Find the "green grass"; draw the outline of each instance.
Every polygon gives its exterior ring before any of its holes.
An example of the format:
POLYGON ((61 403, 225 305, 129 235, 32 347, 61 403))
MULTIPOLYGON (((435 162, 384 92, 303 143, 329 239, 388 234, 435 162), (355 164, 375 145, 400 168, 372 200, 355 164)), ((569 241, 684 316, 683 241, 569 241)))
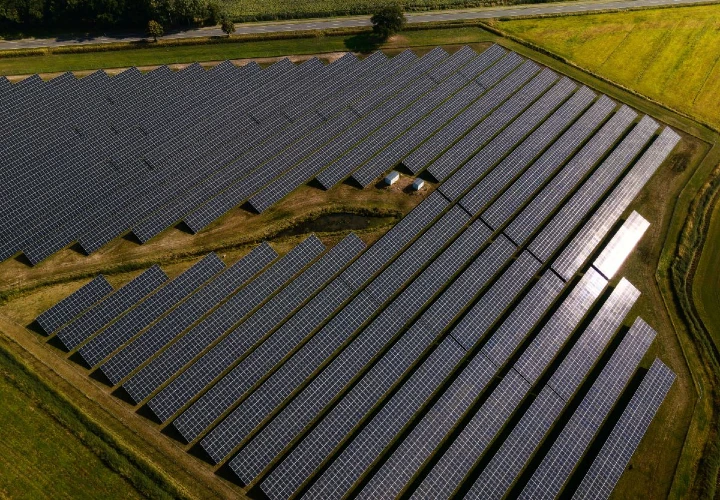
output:
MULTIPOLYGON (((293 19, 364 14, 372 12, 377 6, 387 3, 387 0, 298 0, 290 2, 279 0, 223 0, 224 6, 233 19, 250 21, 255 20, 293 19)), ((512 4, 521 2, 501 2, 489 0, 403 0, 404 8, 409 11, 419 11, 469 7, 478 7, 488 5, 496 5, 504 3, 512 4)))
MULTIPOLYGON (((14 75, 71 71, 138 66, 151 66, 167 64, 225 60, 232 59, 277 57, 291 54, 295 55, 314 54, 342 51, 365 51, 377 48, 367 35, 351 35, 347 36, 323 36, 312 38, 304 38, 258 41, 242 41, 235 43, 215 43, 192 45, 168 46, 99 52, 53 54, 33 56, 0 58, 0 75, 14 75)), ((483 42, 490 39, 488 32, 476 27, 464 27, 455 29, 435 29, 408 31, 381 46, 384 49, 421 46, 466 44, 483 42)))
POLYGON ((629 12, 537 19, 527 19, 504 22, 497 25, 505 32, 543 47, 593 72, 714 126, 720 129, 720 50, 720 4, 672 9, 641 10, 629 12))
POLYGON ((718 295, 720 291, 720 249, 720 208, 716 208, 713 214, 705 245, 696 272, 702 279, 694 289, 695 299, 705 322, 708 326, 711 334, 716 345, 720 347, 720 307, 718 307, 718 295))
POLYGON ((14 498, 88 498, 129 499, 146 497, 157 498, 177 498, 178 491, 160 482, 142 469, 143 465, 136 462, 108 436, 13 358, 0 346, 0 470, 0 497, 14 498))

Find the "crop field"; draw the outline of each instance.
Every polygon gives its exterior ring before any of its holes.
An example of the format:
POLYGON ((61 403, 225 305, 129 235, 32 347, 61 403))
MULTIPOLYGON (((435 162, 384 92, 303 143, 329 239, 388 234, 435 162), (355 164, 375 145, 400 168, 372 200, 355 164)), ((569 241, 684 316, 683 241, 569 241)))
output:
POLYGON ((509 21, 498 23, 502 30, 547 49, 599 75, 712 125, 717 129, 720 125, 720 4, 670 9, 644 10, 630 12, 509 21))

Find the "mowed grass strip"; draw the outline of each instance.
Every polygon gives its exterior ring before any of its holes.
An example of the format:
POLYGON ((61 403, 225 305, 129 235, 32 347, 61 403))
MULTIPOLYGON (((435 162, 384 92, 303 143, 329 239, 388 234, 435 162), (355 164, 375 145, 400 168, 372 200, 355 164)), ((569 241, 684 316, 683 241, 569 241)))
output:
MULTIPOLYGON (((222 0, 222 4, 233 19, 242 20, 260 20, 293 19, 361 14, 369 13, 379 6, 387 4, 387 0, 298 0, 289 2, 285 0, 222 0)), ((461 8, 482 6, 491 4, 491 0, 406 0, 402 2, 407 10, 413 11, 434 10, 446 8, 461 8)))
POLYGON ((242 41, 226 43, 209 43, 193 45, 163 46, 123 50, 76 53, 64 53, 19 57, 0 58, 0 75, 19 75, 100 69, 151 66, 169 64, 256 58, 266 58, 293 55, 319 54, 332 52, 383 49, 399 49, 410 47, 445 45, 459 45, 485 42, 494 39, 487 31, 477 27, 465 27, 453 29, 435 29, 408 31, 391 39, 379 47, 374 47, 367 35, 326 36, 258 41, 242 41))
POLYGON ((543 47, 587 69, 719 128, 720 124, 720 70, 718 61, 720 55, 720 5, 701 6, 550 18, 523 19, 499 23, 499 29, 543 47))

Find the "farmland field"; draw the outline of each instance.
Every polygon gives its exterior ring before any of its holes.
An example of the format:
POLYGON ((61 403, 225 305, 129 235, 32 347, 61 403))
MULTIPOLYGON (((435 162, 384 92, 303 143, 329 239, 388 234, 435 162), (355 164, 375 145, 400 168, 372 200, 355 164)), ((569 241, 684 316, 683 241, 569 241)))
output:
POLYGON ((498 24, 502 30, 543 47, 591 71, 714 126, 720 128, 720 51, 720 4, 672 9, 644 10, 630 12, 510 21, 498 24))

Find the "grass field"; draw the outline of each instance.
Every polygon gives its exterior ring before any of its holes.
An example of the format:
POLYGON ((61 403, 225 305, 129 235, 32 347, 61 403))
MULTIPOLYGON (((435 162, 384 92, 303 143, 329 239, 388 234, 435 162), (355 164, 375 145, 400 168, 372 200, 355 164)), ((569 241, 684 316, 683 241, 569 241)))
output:
POLYGON ((176 498, 179 491, 159 483, 139 466, 128 459, 123 450, 94 425, 88 422, 65 400, 51 390, 0 347, 0 431, 0 498, 91 498, 128 499, 148 497, 157 498, 176 498))
POLYGON ((630 12, 509 21, 497 24, 502 30, 543 47, 591 71, 708 123, 716 128, 720 126, 720 4, 672 9, 642 10, 630 12))
MULTIPOLYGON (((256 20, 290 19, 336 16, 358 14, 367 14, 379 5, 385 4, 387 0, 298 0, 291 2, 279 0, 223 0, 222 2, 228 12, 234 19, 247 21, 256 20)), ((448 8, 477 7, 487 5, 497 5, 505 2, 488 0, 402 0, 405 10, 412 11, 435 10, 448 8)), ((516 2, 506 2, 511 4, 516 2)))
POLYGON ((3 424, 0 433, 0 468, 4 471, 0 476, 0 496, 7 498, 38 498, 44 496, 50 491, 58 498, 96 498, 97 494, 105 498, 140 498, 139 494, 121 477, 109 468, 76 437, 51 417, 32 397, 16 387, 18 374, 6 368, 2 370, 0 381, 0 397, 3 403, 0 413, 0 420, 3 424))
MULTIPOLYGON (((377 48, 370 45, 366 35, 348 35, 280 40, 252 41, 173 46, 162 46, 124 50, 44 55, 21 57, 10 57, 0 58, 0 75, 19 75, 110 68, 121 68, 135 66, 150 66, 166 64, 225 60, 230 59, 263 58, 289 55, 316 54, 341 51, 354 51, 377 48)), ((486 31, 476 27, 466 27, 452 30, 438 29, 407 31, 383 44, 381 48, 386 49, 423 46, 474 44, 490 40, 492 36, 486 31)))

